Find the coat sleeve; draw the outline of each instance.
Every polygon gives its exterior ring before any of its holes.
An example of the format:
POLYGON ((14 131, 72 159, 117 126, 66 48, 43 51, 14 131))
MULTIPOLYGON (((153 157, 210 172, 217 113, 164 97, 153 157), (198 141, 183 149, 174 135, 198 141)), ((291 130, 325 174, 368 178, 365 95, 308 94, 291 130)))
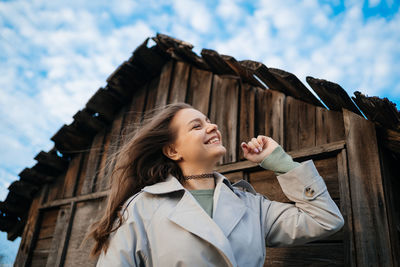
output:
POLYGON ((331 235, 341 229, 344 224, 344 220, 337 206, 330 196, 324 181, 316 169, 312 160, 308 160, 292 170, 284 174, 277 176, 279 182, 284 193, 295 204, 277 202, 263 198, 263 220, 266 246, 286 246, 302 244, 331 235))
POLYGON ((143 222, 134 207, 127 208, 127 220, 114 232, 110 235, 109 246, 106 254, 103 249, 97 261, 97 267, 116 266, 114 267, 143 266, 149 266, 148 259, 149 259, 148 246, 145 232, 143 222))

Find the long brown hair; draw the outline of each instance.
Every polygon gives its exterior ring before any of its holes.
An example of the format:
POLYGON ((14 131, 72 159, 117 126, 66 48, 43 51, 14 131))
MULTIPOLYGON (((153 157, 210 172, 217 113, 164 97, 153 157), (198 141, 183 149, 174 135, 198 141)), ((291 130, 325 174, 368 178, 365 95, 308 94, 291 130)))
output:
POLYGON ((130 197, 137 193, 145 186, 154 184, 165 180, 170 173, 182 181, 183 175, 180 168, 177 163, 164 155, 161 149, 166 145, 172 143, 176 140, 177 134, 171 127, 171 121, 177 112, 182 109, 194 107, 186 103, 175 103, 153 109, 144 115, 141 123, 131 125, 131 130, 125 137, 121 146, 107 161, 106 168, 113 168, 108 175, 111 182, 111 190, 108 196, 106 209, 104 214, 100 220, 92 224, 89 231, 84 240, 85 241, 91 237, 96 241, 90 253, 91 258, 97 257, 101 252, 101 250, 107 251, 109 244, 109 239, 110 233, 114 232, 122 225, 123 221, 121 210, 123 203, 130 197), (117 226, 113 229, 114 221, 119 218, 117 226))

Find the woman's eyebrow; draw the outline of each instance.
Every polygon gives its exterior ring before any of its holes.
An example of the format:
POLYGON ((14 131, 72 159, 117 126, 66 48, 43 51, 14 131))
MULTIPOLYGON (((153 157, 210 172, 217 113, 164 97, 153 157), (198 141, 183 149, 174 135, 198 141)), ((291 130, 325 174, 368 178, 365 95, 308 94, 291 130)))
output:
MULTIPOLYGON (((187 124, 189 124, 195 121, 200 121, 201 123, 201 119, 200 118, 196 118, 192 120, 187 124)), ((205 120, 209 120, 209 121, 211 120, 207 117, 205 117, 205 120)))

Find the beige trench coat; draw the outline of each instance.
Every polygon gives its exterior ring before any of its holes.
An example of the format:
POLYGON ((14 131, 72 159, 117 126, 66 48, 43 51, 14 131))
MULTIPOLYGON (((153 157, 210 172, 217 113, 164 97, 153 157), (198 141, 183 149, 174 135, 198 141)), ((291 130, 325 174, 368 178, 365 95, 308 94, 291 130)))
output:
POLYGON ((249 188, 252 192, 248 192, 231 185, 227 178, 218 172, 213 172, 217 179, 213 203, 213 219, 208 215, 189 192, 171 174, 165 181, 146 187, 139 193, 127 200, 123 206, 127 208, 123 216, 128 219, 118 230, 110 235, 110 243, 107 253, 101 252, 96 266, 255 266, 264 266, 266 246, 287 246, 301 244, 333 234, 343 226, 344 220, 337 206, 330 197, 323 179, 318 173, 311 159, 292 170, 277 177, 283 191, 294 204, 282 203, 270 200, 254 191, 248 183, 242 180, 239 184, 249 188))

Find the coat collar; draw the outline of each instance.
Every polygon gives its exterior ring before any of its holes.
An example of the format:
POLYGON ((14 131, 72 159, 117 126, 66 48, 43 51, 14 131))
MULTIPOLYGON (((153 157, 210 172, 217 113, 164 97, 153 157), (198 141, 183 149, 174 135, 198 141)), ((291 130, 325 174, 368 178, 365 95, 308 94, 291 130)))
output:
POLYGON ((228 179, 223 175, 215 171, 213 172, 216 179, 216 185, 214 193, 213 206, 213 218, 211 218, 197 202, 187 189, 185 189, 175 176, 169 175, 165 181, 141 189, 149 194, 164 194, 183 190, 184 194, 168 217, 171 221, 190 232, 198 236, 218 248, 231 265, 236 266, 236 261, 228 237, 244 215, 246 210, 244 202, 236 195, 232 186, 228 179))
MULTIPOLYGON (((162 182, 156 183, 156 184, 145 187, 141 190, 152 194, 163 194, 184 190, 182 191, 187 191, 178 180, 177 178, 170 174, 169 174, 167 178, 162 182)), ((213 173, 216 178, 216 189, 220 183, 224 183, 227 187, 234 191, 232 186, 228 179, 225 176, 215 171, 213 173)))

